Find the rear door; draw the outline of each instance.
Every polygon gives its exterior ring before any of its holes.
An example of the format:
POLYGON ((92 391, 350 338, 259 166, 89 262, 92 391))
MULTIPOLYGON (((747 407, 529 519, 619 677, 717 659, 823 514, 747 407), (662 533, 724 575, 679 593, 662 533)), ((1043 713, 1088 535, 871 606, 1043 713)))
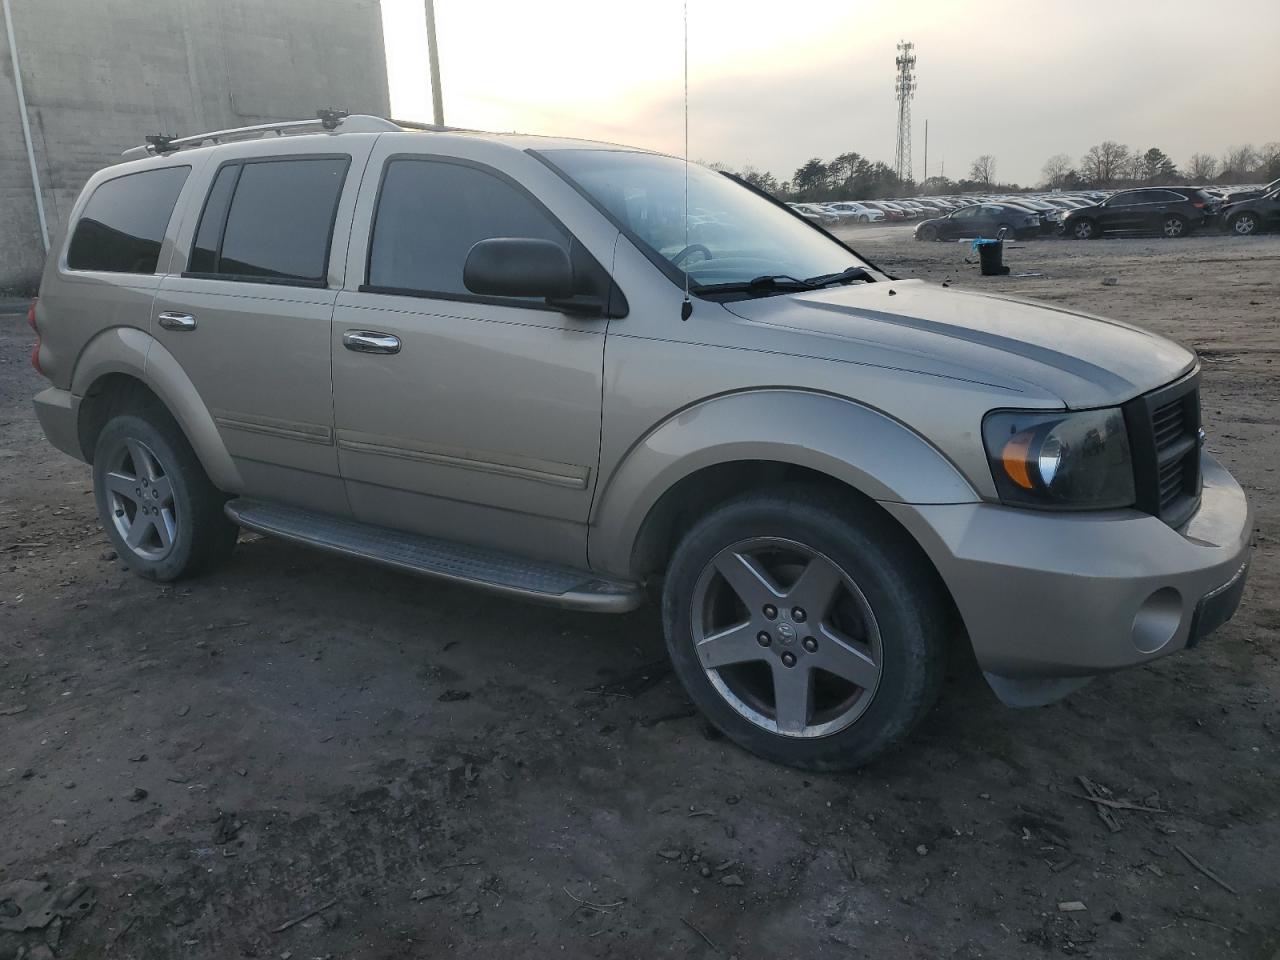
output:
POLYGON ((302 154, 286 140, 260 146, 248 155, 209 165, 204 202, 195 204, 183 226, 175 272, 163 278, 154 306, 152 331, 162 348, 172 353, 198 391, 243 479, 246 494, 334 513, 348 513, 333 436, 329 330, 337 288, 341 287, 352 205, 371 139, 332 138, 347 149, 302 154))

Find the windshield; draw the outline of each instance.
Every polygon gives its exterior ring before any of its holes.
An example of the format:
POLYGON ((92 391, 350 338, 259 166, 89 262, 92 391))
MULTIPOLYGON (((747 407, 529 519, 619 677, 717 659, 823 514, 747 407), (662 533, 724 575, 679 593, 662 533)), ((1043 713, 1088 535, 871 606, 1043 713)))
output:
POLYGON ((571 149, 543 151, 543 155, 603 208, 681 284, 686 272, 692 287, 708 290, 722 284, 741 284, 770 275, 804 280, 838 273, 864 264, 847 249, 787 211, 723 175, 694 164, 688 165, 688 218, 685 224, 685 163, 677 158, 628 151, 571 149))

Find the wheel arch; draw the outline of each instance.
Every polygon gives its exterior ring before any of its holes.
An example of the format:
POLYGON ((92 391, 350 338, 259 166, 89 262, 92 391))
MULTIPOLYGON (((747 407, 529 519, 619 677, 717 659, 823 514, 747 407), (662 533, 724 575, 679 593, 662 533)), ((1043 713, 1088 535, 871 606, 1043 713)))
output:
POLYGON ((695 403, 660 422, 634 444, 604 484, 593 511, 588 553, 594 568, 627 577, 639 577, 661 568, 684 523, 738 493, 764 485, 796 479, 838 485, 873 506, 875 501, 923 503, 976 502, 980 497, 954 464, 916 432, 882 412, 839 396, 778 388, 723 395, 695 403))
POLYGON ((87 344, 77 361, 72 380, 72 394, 78 398, 77 430, 81 449, 87 461, 92 462, 98 435, 111 417, 157 405, 163 408, 177 423, 213 484, 224 492, 239 492, 243 485, 240 476, 202 399, 174 357, 147 333, 129 326, 105 330, 87 344))

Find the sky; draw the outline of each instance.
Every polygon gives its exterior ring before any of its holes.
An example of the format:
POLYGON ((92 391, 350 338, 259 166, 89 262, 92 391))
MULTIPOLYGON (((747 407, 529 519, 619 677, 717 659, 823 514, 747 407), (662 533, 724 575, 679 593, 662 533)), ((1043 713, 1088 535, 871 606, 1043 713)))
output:
MULTIPOLYGON (((1280 1, 1238 0, 1218 8, 1176 0, 981 0, 688 0, 689 152, 691 159, 770 171, 783 180, 808 159, 851 151, 892 164, 896 134, 895 43, 904 39, 916 43, 918 91, 912 103, 913 175, 924 177, 925 120, 928 124, 928 175, 964 176, 978 154, 995 156, 998 180, 1035 184, 1049 155, 1066 152, 1075 162, 1091 145, 1110 138, 1136 148, 1161 147, 1181 166, 1196 151, 1220 155, 1234 145, 1280 140, 1280 1)), ((680 154, 683 150, 683 12, 680 0, 435 0, 445 122, 454 126, 604 140, 680 154)), ((381 0, 393 117, 430 122, 432 115, 423 0, 381 0)))

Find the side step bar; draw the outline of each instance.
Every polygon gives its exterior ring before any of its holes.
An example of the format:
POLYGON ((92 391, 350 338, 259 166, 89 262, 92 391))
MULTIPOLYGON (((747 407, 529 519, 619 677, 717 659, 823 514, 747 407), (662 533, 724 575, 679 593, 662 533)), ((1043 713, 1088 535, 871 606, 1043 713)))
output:
POLYGON ((224 509, 228 517, 243 528, 405 571, 469 585, 526 600, 579 610, 619 613, 637 608, 644 599, 640 584, 600 577, 588 571, 542 563, 496 551, 384 528, 274 503, 239 498, 228 501, 224 509))

